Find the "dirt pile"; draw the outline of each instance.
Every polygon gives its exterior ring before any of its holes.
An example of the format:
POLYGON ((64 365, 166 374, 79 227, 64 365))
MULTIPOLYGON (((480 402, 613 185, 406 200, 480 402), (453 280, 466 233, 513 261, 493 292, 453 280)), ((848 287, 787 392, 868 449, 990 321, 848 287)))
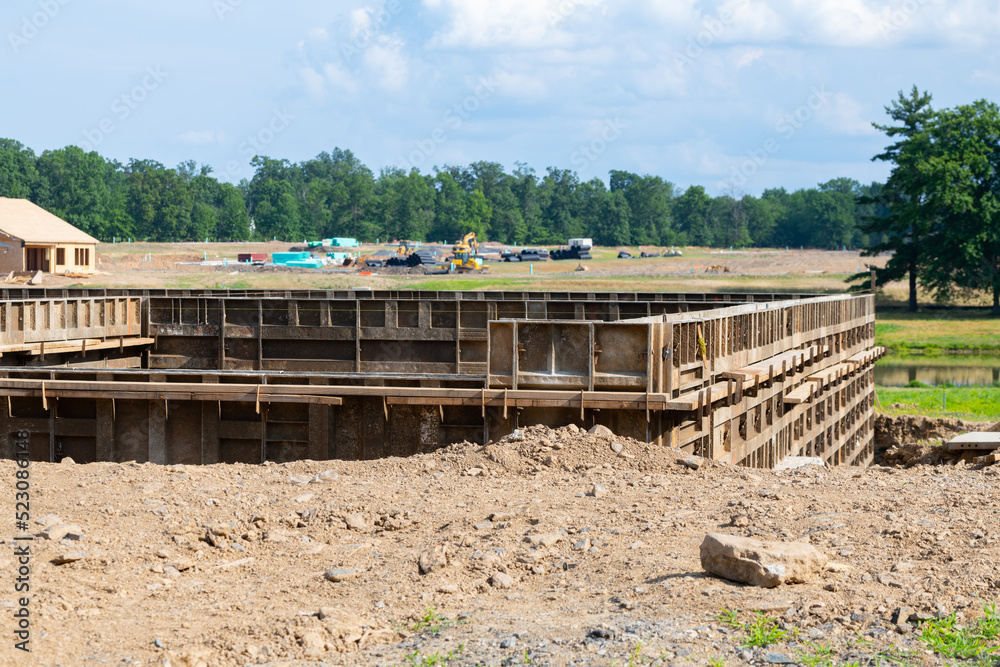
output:
POLYGON ((485 446, 464 442, 441 451, 442 455, 460 465, 466 475, 523 475, 540 473, 547 470, 589 474, 596 470, 626 466, 641 472, 662 470, 685 456, 679 451, 661 448, 629 438, 616 436, 604 426, 596 426, 588 432, 574 425, 556 429, 538 425, 519 430, 485 446))
MULTIPOLYGON (((0 664, 345 665, 441 664, 450 653, 453 664, 652 664, 764 665, 778 653, 795 663, 812 644, 829 644, 836 663, 873 664, 904 652, 923 664, 944 664, 944 659, 927 653, 908 619, 955 612, 967 620, 982 614, 979 601, 1000 598, 1000 517, 995 510, 1000 466, 918 465, 911 468, 751 470, 700 460, 602 432, 532 427, 484 447, 466 443, 405 459, 163 467, 138 463, 32 464, 30 533, 41 534, 31 543, 32 653, 27 660, 7 642, 0 644, 0 664), (700 564, 699 547, 708 532, 812 545, 831 561, 815 582, 767 589, 740 585, 705 574, 700 564), (720 610, 732 611, 743 624, 761 610, 790 633, 770 647, 742 648, 746 632, 719 619, 720 610)), ((14 541, 5 535, 0 570, 15 575, 14 541)), ((11 584, 0 604, 12 611, 18 603, 11 584)), ((1 461, 0 478, 14 480, 15 463, 1 461)))
POLYGON ((956 419, 937 419, 920 416, 875 414, 875 452, 876 462, 880 461, 885 452, 891 448, 918 443, 930 443, 938 444, 948 441, 960 434, 986 430, 993 425, 989 422, 974 422, 956 419))

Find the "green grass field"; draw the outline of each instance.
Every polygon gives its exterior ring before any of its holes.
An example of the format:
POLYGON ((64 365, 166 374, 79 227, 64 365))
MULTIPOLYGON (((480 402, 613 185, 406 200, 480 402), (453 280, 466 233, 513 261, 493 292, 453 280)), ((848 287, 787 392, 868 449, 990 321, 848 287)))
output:
POLYGON ((934 418, 955 418, 978 421, 1000 421, 1000 386, 985 387, 937 388, 898 388, 876 387, 878 400, 877 411, 891 415, 916 414, 934 418))
POLYGON ((895 353, 942 354, 958 351, 970 351, 978 353, 1000 354, 1000 320, 990 317, 988 311, 946 310, 934 310, 914 314, 894 311, 878 313, 875 333, 876 343, 895 353))

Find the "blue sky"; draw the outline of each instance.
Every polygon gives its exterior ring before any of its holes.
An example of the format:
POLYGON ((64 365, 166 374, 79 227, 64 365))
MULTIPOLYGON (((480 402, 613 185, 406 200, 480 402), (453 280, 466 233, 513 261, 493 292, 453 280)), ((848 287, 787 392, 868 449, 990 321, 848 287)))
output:
POLYGON ((391 0, 387 3, 301 0, 280 4, 249 0, 7 0, 0 11, 0 75, 7 98, 0 107, 0 135, 16 139, 39 152, 76 144, 123 162, 133 158, 155 159, 171 167, 190 159, 212 166, 218 176, 233 181, 252 175, 248 163, 255 153, 299 162, 336 147, 349 149, 377 173, 383 167, 432 169, 436 165, 497 161, 510 170, 520 161, 542 173, 550 166, 573 169, 585 180, 619 169, 659 175, 682 188, 701 183, 712 193, 758 193, 769 187, 803 188, 840 176, 866 182, 885 179, 886 167, 870 160, 887 142, 870 124, 885 121, 884 106, 914 84, 933 93, 938 108, 1000 97, 1000 5, 980 0, 727 0, 723 2, 572 0, 391 0))

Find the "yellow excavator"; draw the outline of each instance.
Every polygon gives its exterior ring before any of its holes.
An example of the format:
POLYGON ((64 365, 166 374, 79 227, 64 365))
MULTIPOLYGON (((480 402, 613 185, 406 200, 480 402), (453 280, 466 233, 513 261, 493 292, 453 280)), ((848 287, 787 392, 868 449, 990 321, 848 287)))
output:
POLYGON ((477 270, 481 270, 483 266, 482 260, 478 257, 479 245, 475 233, 471 232, 464 236, 461 240, 455 243, 452 249, 452 257, 450 258, 451 270, 455 271, 466 272, 477 270))

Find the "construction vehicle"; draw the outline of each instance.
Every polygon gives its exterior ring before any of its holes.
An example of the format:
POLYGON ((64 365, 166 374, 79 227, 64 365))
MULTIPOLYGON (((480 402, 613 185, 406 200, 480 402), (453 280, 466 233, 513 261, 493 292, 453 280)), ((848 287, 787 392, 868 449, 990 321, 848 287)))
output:
POLYGON ((455 271, 466 272, 477 270, 481 270, 483 267, 482 259, 478 256, 479 245, 474 232, 470 232, 454 244, 450 261, 450 268, 455 271))

